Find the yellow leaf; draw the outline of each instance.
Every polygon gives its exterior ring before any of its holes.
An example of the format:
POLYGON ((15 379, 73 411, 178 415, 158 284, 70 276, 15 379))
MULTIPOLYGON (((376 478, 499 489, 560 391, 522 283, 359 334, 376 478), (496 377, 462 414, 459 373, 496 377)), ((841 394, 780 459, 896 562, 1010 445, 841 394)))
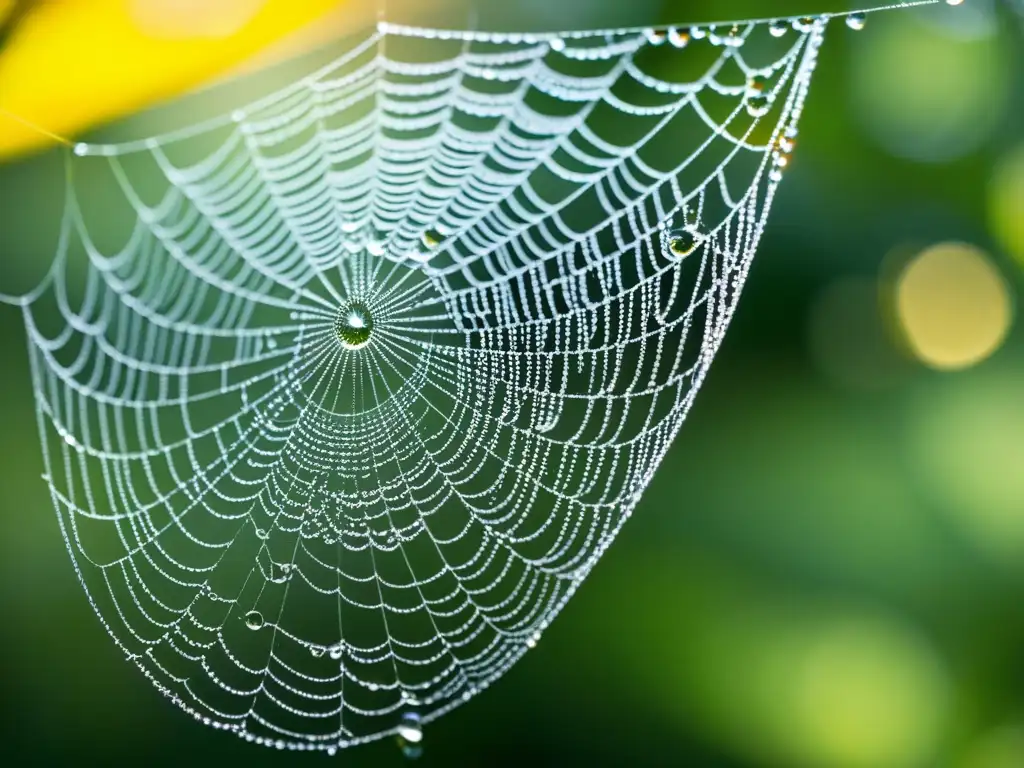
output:
MULTIPOLYGON (((373 12, 367 0, 53 0, 33 6, 14 28, 0 56, 0 109, 61 136, 71 137, 89 127, 138 110, 159 100, 174 96, 231 69, 267 47, 316 22, 323 23, 332 10, 344 15, 344 26, 354 29, 372 23, 373 12)), ((45 146, 53 139, 0 112, 0 158, 45 146)), ((11 10, 11 0, 0 0, 0 21, 11 10)))

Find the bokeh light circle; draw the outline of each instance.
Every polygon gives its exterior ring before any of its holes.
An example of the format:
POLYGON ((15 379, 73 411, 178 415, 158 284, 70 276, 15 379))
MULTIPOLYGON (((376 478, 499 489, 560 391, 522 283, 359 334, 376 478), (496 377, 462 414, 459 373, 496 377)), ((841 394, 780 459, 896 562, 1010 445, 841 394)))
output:
POLYGON ((913 354, 926 365, 941 370, 955 370, 969 367, 987 358, 1002 345, 1013 321, 1013 303, 1008 285, 988 256, 979 249, 963 243, 943 243, 927 249, 910 261, 897 279, 895 301, 897 317, 906 342, 913 354))

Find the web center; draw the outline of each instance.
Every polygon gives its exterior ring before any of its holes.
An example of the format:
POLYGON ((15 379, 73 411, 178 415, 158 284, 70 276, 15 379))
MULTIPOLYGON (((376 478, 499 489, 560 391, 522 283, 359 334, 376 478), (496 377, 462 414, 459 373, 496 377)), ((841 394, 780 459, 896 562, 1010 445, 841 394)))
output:
POLYGON ((367 344, 371 338, 374 326, 373 317, 366 305, 357 301, 353 301, 342 307, 337 316, 334 323, 334 329, 339 342, 347 349, 357 349, 367 344))

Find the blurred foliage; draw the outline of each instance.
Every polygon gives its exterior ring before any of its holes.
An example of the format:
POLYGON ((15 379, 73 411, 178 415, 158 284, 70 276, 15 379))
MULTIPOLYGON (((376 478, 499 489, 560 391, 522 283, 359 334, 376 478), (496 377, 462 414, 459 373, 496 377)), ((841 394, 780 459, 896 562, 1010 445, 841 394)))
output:
MULTIPOLYGON (((632 522, 538 647, 490 691, 428 728, 423 765, 683 765, 742 768, 1017 768, 1024 763, 1024 411, 1024 343, 1011 315, 1020 289, 1024 101, 1023 28, 1004 3, 968 0, 965 6, 873 15, 863 33, 832 27, 804 118, 795 164, 784 184, 735 321, 696 406, 632 522), (953 241, 969 244, 1011 297, 1000 343, 958 372, 936 371, 917 360, 897 288, 922 250, 953 241)), ((0 642, 4 661, 4 751, 17 764, 179 765, 184 760, 293 764, 299 761, 198 726, 158 695, 105 637, 74 578, 43 483, 20 313, 0 304, 0 424, 0 642)), ((0 104, 68 133, 202 81, 268 42, 272 34, 188 43, 192 58, 176 43, 124 42, 127 21, 111 22, 112 3, 41 3, 53 25, 15 34, 0 59, 0 104)), ((61 201, 63 151, 55 150, 0 168, 0 293, 31 286, 53 253, 61 201)), ((551 2, 478 3, 480 26, 580 27, 763 15, 764 2, 551 2)), ((104 139, 145 135, 296 75, 286 66, 103 130, 104 139)), ((282 35, 317 4, 267 2, 265 23, 282 35)), ((428 9, 409 0, 402 11, 423 21, 458 24, 466 4, 439 3, 428 9)), ((395 746, 386 742, 341 755, 351 765, 399 765, 395 746)), ((938 308, 971 306, 968 281, 939 281, 938 308)), ((773 13, 802 11, 815 2, 772 3, 773 13)), ((843 3, 820 2, 815 10, 838 10, 843 3)))

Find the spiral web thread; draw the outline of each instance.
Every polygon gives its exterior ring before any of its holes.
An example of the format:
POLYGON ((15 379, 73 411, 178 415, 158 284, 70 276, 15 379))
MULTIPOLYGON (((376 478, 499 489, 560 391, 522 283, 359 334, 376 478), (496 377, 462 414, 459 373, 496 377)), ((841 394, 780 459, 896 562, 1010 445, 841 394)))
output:
POLYGON ((420 727, 488 687, 534 644, 628 519, 687 413, 733 314, 789 152, 828 19, 789 23, 745 22, 682 36, 627 30, 558 35, 454 33, 382 25, 328 67, 235 114, 173 134, 124 145, 79 145, 69 163, 69 196, 59 252, 47 282, 22 301, 49 487, 69 550, 94 608, 117 643, 165 695, 201 721, 277 748, 334 750, 394 733, 416 740, 420 727), (108 173, 131 215, 122 243, 103 249, 78 182, 90 173, 108 173), (356 308, 372 319, 373 331, 344 344, 338 330, 356 308))

